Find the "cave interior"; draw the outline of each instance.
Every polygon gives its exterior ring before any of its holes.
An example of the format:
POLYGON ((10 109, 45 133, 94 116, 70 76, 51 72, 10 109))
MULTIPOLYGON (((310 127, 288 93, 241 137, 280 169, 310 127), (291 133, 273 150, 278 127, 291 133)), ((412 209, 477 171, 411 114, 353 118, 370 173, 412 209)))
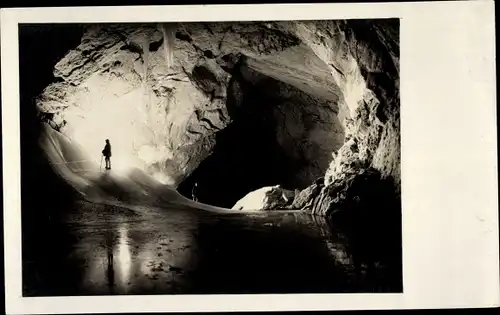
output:
MULTIPOLYGON (((308 77, 296 84, 281 81, 280 77, 287 81, 287 74, 271 68, 260 72, 258 62, 242 54, 230 54, 216 57, 212 51, 204 50, 204 59, 215 60, 231 77, 227 87, 226 107, 230 122, 223 130, 216 129, 215 145, 208 156, 189 174, 178 183, 177 190, 186 197, 191 198, 192 186, 197 183, 197 197, 200 202, 230 208, 247 193, 265 186, 279 185, 288 190, 303 189, 322 176, 332 159, 332 154, 340 148, 344 141, 343 127, 338 117, 339 107, 334 98, 327 99, 295 86, 307 85, 308 77), (324 144, 312 143, 306 139, 309 129, 326 126, 335 131, 324 144), (296 121, 291 124, 286 123, 292 119, 296 121), (316 108, 322 112, 318 114, 316 108)), ((34 99, 51 83, 62 79, 53 76, 53 69, 57 62, 80 43, 85 26, 76 24, 51 25, 20 25, 21 123, 22 151, 22 170, 25 189, 39 185, 34 170, 37 166, 31 157, 37 152, 36 141, 40 131, 37 127, 41 115, 35 108, 34 99), (43 53, 33 54, 39 48, 43 46, 43 53)), ((196 66, 190 74, 193 83, 206 90, 217 85, 217 79, 211 71, 202 66, 196 66)), ((163 40, 151 43, 149 49, 157 51, 162 44, 163 40)), ((188 40, 182 32, 177 32, 176 40, 188 40)), ((133 51, 141 48, 130 45, 126 48, 133 51)), ((212 97, 216 94, 212 88, 212 97)))

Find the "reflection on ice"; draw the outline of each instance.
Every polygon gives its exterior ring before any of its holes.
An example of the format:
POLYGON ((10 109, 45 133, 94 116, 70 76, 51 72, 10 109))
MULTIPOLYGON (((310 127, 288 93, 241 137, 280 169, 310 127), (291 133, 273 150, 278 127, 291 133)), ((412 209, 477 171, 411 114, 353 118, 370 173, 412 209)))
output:
POLYGON ((118 265, 118 269, 120 274, 120 283, 122 287, 126 287, 130 277, 131 266, 132 260, 131 254, 128 242, 128 227, 127 223, 123 223, 119 229, 119 242, 117 250, 118 252, 116 256, 117 257, 116 261, 118 265))
POLYGON ((336 230, 326 220, 303 213, 278 211, 274 212, 246 214, 242 213, 222 215, 217 213, 202 212, 178 206, 161 210, 149 207, 138 207, 133 210, 121 207, 82 202, 73 208, 67 209, 63 225, 69 228, 60 232, 61 237, 47 241, 40 240, 40 247, 47 244, 63 255, 54 257, 43 255, 35 258, 26 288, 31 294, 64 295, 152 294, 283 293, 360 292, 401 292, 400 275, 389 273, 388 266, 373 263, 367 255, 367 249, 352 241, 352 237, 336 230), (59 279, 59 282, 46 282, 41 286, 36 278, 40 274, 46 279, 59 279))
POLYGON ((125 294, 166 293, 173 292, 180 287, 184 277, 189 271, 193 256, 192 249, 194 248, 192 234, 195 230, 196 224, 189 215, 180 217, 174 212, 167 216, 161 216, 162 214, 151 209, 146 213, 138 213, 134 211, 111 206, 107 206, 84 203, 78 216, 72 217, 74 228, 72 232, 78 241, 74 246, 74 251, 70 258, 74 261, 85 261, 84 272, 80 286, 80 290, 89 294, 125 294), (188 229, 179 228, 179 225, 193 227, 188 229))

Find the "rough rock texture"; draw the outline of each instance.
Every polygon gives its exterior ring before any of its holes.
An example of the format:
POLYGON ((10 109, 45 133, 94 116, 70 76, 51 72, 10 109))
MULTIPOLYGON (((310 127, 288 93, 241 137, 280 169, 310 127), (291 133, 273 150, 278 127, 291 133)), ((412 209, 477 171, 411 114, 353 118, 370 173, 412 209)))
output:
POLYGON ((225 89, 229 75, 213 61, 202 58, 194 46, 182 40, 174 41, 173 50, 176 61, 171 68, 167 67, 167 57, 160 47, 165 40, 160 28, 153 25, 108 25, 90 27, 83 36, 81 44, 69 53, 56 65, 54 75, 62 79, 47 87, 38 100, 38 106, 42 112, 55 113, 56 117, 64 117, 61 131, 85 145, 88 138, 102 140, 91 144, 100 147, 103 137, 111 138, 118 156, 123 156, 130 152, 148 167, 153 168, 169 177, 169 182, 173 183, 206 157, 214 143, 213 134, 230 122, 224 102, 225 89), (113 123, 101 120, 113 119, 113 123), (110 131, 109 124, 116 128, 110 131))
MULTIPOLYGON (((268 22, 95 25, 87 29, 79 46, 69 52, 55 67, 56 82, 48 86, 38 99, 37 104, 44 118, 50 125, 76 140, 89 150, 100 152, 104 136, 113 140, 116 156, 128 156, 126 163, 139 165, 172 185, 185 184, 188 192, 191 181, 206 181, 199 189, 208 189, 215 176, 208 169, 216 169, 225 185, 212 185, 214 190, 204 191, 206 196, 216 196, 215 190, 220 192, 219 200, 225 194, 236 201, 250 191, 279 183, 285 188, 302 190, 295 206, 310 209, 315 214, 328 215, 349 196, 340 192, 350 189, 352 183, 367 170, 377 171, 379 178, 393 183, 397 195, 400 190, 399 45, 399 21, 377 20, 268 22), (220 170, 253 151, 257 153, 225 174, 220 170), (270 166, 254 168, 248 164, 268 157, 270 166), (235 131, 243 145, 234 139, 221 141, 235 131), (232 150, 236 151, 229 160, 220 158, 232 150), (319 177, 324 177, 323 185, 315 184, 307 189, 319 177), (236 182, 249 183, 231 191, 236 182), (255 134, 258 139, 251 139, 247 134, 255 134)), ((354 194, 361 199, 366 191, 354 194)))
POLYGON ((324 182, 323 178, 320 178, 312 185, 302 190, 303 191, 296 192, 294 201, 290 207, 292 209, 297 209, 312 210, 315 202, 321 191, 324 186, 323 182, 324 182))
POLYGON ((107 24, 90 26, 85 32, 79 46, 72 50, 55 66, 54 73, 57 81, 47 87, 37 100, 37 106, 42 113, 51 115, 50 124, 92 151, 98 152, 103 138, 111 138, 117 158, 127 156, 127 161, 158 175, 171 185, 177 185, 192 173, 202 161, 211 155, 216 144, 216 134, 235 121, 236 113, 247 97, 242 85, 260 86, 260 92, 269 91, 268 106, 273 108, 275 123, 275 140, 295 166, 296 177, 284 181, 303 188, 326 170, 332 159, 331 152, 336 151, 343 143, 343 129, 337 115, 339 109, 337 105, 341 93, 326 65, 305 42, 294 34, 292 23, 283 30, 275 23, 249 22, 244 23, 202 23, 154 24, 107 24), (266 90, 264 86, 272 81, 274 88, 266 90), (234 73, 241 73, 237 79, 234 73))
POLYGON ((329 65, 332 74, 344 95, 343 102, 349 113, 344 120, 345 130, 345 142, 336 155, 325 175, 325 186, 321 191, 319 199, 314 201, 313 214, 330 215, 334 209, 359 200, 372 200, 366 205, 374 208, 382 204, 384 199, 394 200, 398 196, 400 189, 400 141, 399 92, 399 26, 397 21, 354 21, 333 22, 329 21, 297 23, 295 34, 309 45, 323 61, 329 65), (372 198, 372 192, 378 180, 386 180, 393 184, 392 188, 384 191, 372 198), (367 176, 374 179, 362 188, 353 188, 353 184, 359 178, 362 182, 366 176, 365 172, 378 174, 367 176), (355 189, 353 194, 344 193, 355 189))
POLYGON ((272 107, 270 117, 273 124, 274 135, 277 147, 283 151, 290 162, 287 166, 287 171, 294 176, 283 182, 292 187, 301 189, 307 186, 316 179, 323 176, 332 161, 332 153, 337 152, 344 142, 344 131, 338 117, 338 109, 337 102, 331 101, 337 97, 333 95, 321 97, 311 91, 310 94, 282 81, 265 76, 250 68, 242 68, 243 78, 252 84, 253 93, 259 94, 266 106, 272 107))
POLYGON ((249 193, 243 198, 234 205, 232 209, 235 210, 268 210, 287 209, 291 204, 294 200, 295 192, 288 190, 284 189, 278 185, 274 186, 264 187, 249 193))

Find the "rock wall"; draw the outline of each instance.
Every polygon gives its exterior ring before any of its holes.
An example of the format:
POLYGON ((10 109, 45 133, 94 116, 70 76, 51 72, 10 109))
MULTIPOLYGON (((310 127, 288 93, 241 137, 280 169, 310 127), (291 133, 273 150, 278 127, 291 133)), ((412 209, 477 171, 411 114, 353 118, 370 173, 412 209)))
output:
MULTIPOLYGON (((251 182, 233 193, 232 198, 242 197, 250 191, 265 186, 283 185, 286 189, 304 189, 294 206, 306 207, 316 214, 329 215, 347 199, 344 193, 357 178, 368 177, 391 182, 396 196, 400 190, 399 48, 399 20, 351 20, 346 21, 311 21, 275 22, 94 25, 87 28, 79 46, 69 52, 55 67, 54 74, 57 80, 46 88, 37 101, 37 107, 52 126, 74 139, 92 152, 100 152, 103 139, 110 138, 114 146, 114 157, 124 164, 138 166, 154 174, 164 182, 175 186, 184 183, 187 191, 192 181, 213 179, 213 174, 200 171, 215 166, 220 169, 227 165, 217 152, 241 149, 233 142, 220 141, 232 130, 243 130, 249 134, 258 130, 266 143, 248 138, 249 150, 261 150, 259 159, 272 161, 271 155, 276 155, 276 161, 265 167, 258 165, 250 167, 251 160, 246 160, 237 167, 250 169, 245 173, 228 172, 227 186, 213 186, 221 191, 238 182, 251 182), (317 178, 325 178, 319 185, 317 178)), ((364 191, 360 190, 355 196, 363 198, 364 191)), ((241 155, 231 155, 237 160, 241 155)))
POLYGON ((126 164, 139 165, 166 176, 166 182, 174 184, 208 155, 214 144, 214 133, 228 124, 230 120, 225 107, 225 89, 229 75, 212 60, 207 59, 191 44, 182 40, 173 41, 175 63, 169 64, 169 58, 162 46, 167 46, 163 29, 154 25, 99 25, 90 27, 85 33, 79 46, 70 52, 56 65, 54 75, 61 80, 48 86, 40 97, 37 104, 42 112, 55 113, 55 121, 61 131, 82 144, 85 148, 98 152, 104 138, 110 138, 115 152, 114 156, 120 158, 127 157, 126 164))
POLYGON ((344 21, 300 22, 295 24, 295 34, 310 46, 323 61, 329 65, 332 75, 345 96, 338 106, 347 110, 344 120, 345 132, 345 143, 336 154, 325 175, 324 187, 318 195, 313 197, 313 214, 330 215, 337 209, 343 209, 348 204, 362 200, 371 200, 371 208, 385 205, 384 199, 398 200, 400 191, 400 122, 399 111, 400 107, 399 92, 399 20, 377 20, 369 21, 354 20, 344 21), (388 185, 392 189, 382 189, 385 194, 373 195, 372 191, 377 190, 377 185, 388 185), (366 184, 353 185, 359 181, 366 184))
POLYGON ((270 120, 273 125, 273 133, 271 137, 275 138, 275 146, 284 153, 285 160, 280 163, 286 164, 286 171, 291 177, 285 178, 278 184, 285 185, 288 189, 305 188, 318 178, 324 176, 333 158, 332 153, 337 152, 344 142, 344 130, 338 116, 339 109, 336 102, 327 97, 320 97, 313 93, 307 93, 287 83, 261 74, 251 68, 245 67, 242 71, 246 82, 251 82, 253 90, 249 93, 258 94, 265 105, 270 107, 270 120))
POLYGON ((252 210, 256 211, 263 210, 272 210, 287 209, 294 200, 295 193, 292 191, 284 189, 278 185, 274 186, 264 187, 249 193, 235 204, 232 208, 234 210, 252 210))
POLYGON ((343 130, 337 117, 336 104, 306 93, 291 85, 265 75, 251 68, 246 60, 233 75, 233 85, 238 85, 241 92, 241 101, 234 104, 228 104, 228 110, 233 120, 225 129, 217 133, 216 144, 211 155, 205 159, 189 177, 179 185, 179 191, 188 197, 195 182, 199 184, 198 197, 205 202, 231 208, 241 198, 249 192, 265 186, 282 185, 285 189, 305 188, 319 176, 323 176, 332 159, 332 153, 340 148, 343 142, 343 130))
POLYGON ((269 135, 290 162, 283 165, 295 165, 291 173, 296 175, 281 181, 291 186, 305 187, 318 176, 322 175, 331 161, 332 155, 343 143, 343 129, 338 119, 337 102, 341 93, 328 71, 328 67, 295 34, 279 29, 275 23, 212 23, 93 25, 87 28, 79 45, 55 65, 54 75, 58 80, 48 86, 38 98, 37 106, 54 128, 74 139, 92 152, 100 152, 104 138, 111 139, 116 163, 142 167, 165 182, 176 186, 190 176, 206 158, 212 155, 217 142, 217 134, 233 123, 238 123, 245 119, 241 106, 257 106, 251 94, 260 93, 270 109, 270 119, 277 121, 269 135))
POLYGON ((309 209, 314 214, 331 216, 336 210, 355 208, 362 209, 360 202, 367 208, 379 207, 400 209, 400 169, 399 64, 399 20, 373 20, 369 21, 351 20, 349 21, 303 21, 292 23, 278 23, 277 27, 284 32, 292 33, 306 43, 324 63, 328 65, 330 73, 342 94, 337 103, 339 117, 342 121, 345 129, 345 142, 339 150, 334 152, 334 158, 324 175, 324 183, 320 187, 316 182, 296 195, 295 208, 309 209))

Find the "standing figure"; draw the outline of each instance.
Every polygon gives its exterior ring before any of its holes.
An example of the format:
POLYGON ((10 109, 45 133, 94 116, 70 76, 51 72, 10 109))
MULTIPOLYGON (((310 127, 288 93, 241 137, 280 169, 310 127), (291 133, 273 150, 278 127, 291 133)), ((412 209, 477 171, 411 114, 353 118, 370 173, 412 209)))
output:
POLYGON ((110 160, 111 154, 111 147, 109 139, 107 139, 105 140, 106 144, 103 150, 102 151, 103 157, 104 155, 106 165, 106 169, 111 169, 111 164, 110 160))
POLYGON ((198 199, 196 195, 197 191, 196 192, 198 185, 196 181, 194 185, 193 184, 192 193, 192 197, 193 201, 198 201, 198 199))

